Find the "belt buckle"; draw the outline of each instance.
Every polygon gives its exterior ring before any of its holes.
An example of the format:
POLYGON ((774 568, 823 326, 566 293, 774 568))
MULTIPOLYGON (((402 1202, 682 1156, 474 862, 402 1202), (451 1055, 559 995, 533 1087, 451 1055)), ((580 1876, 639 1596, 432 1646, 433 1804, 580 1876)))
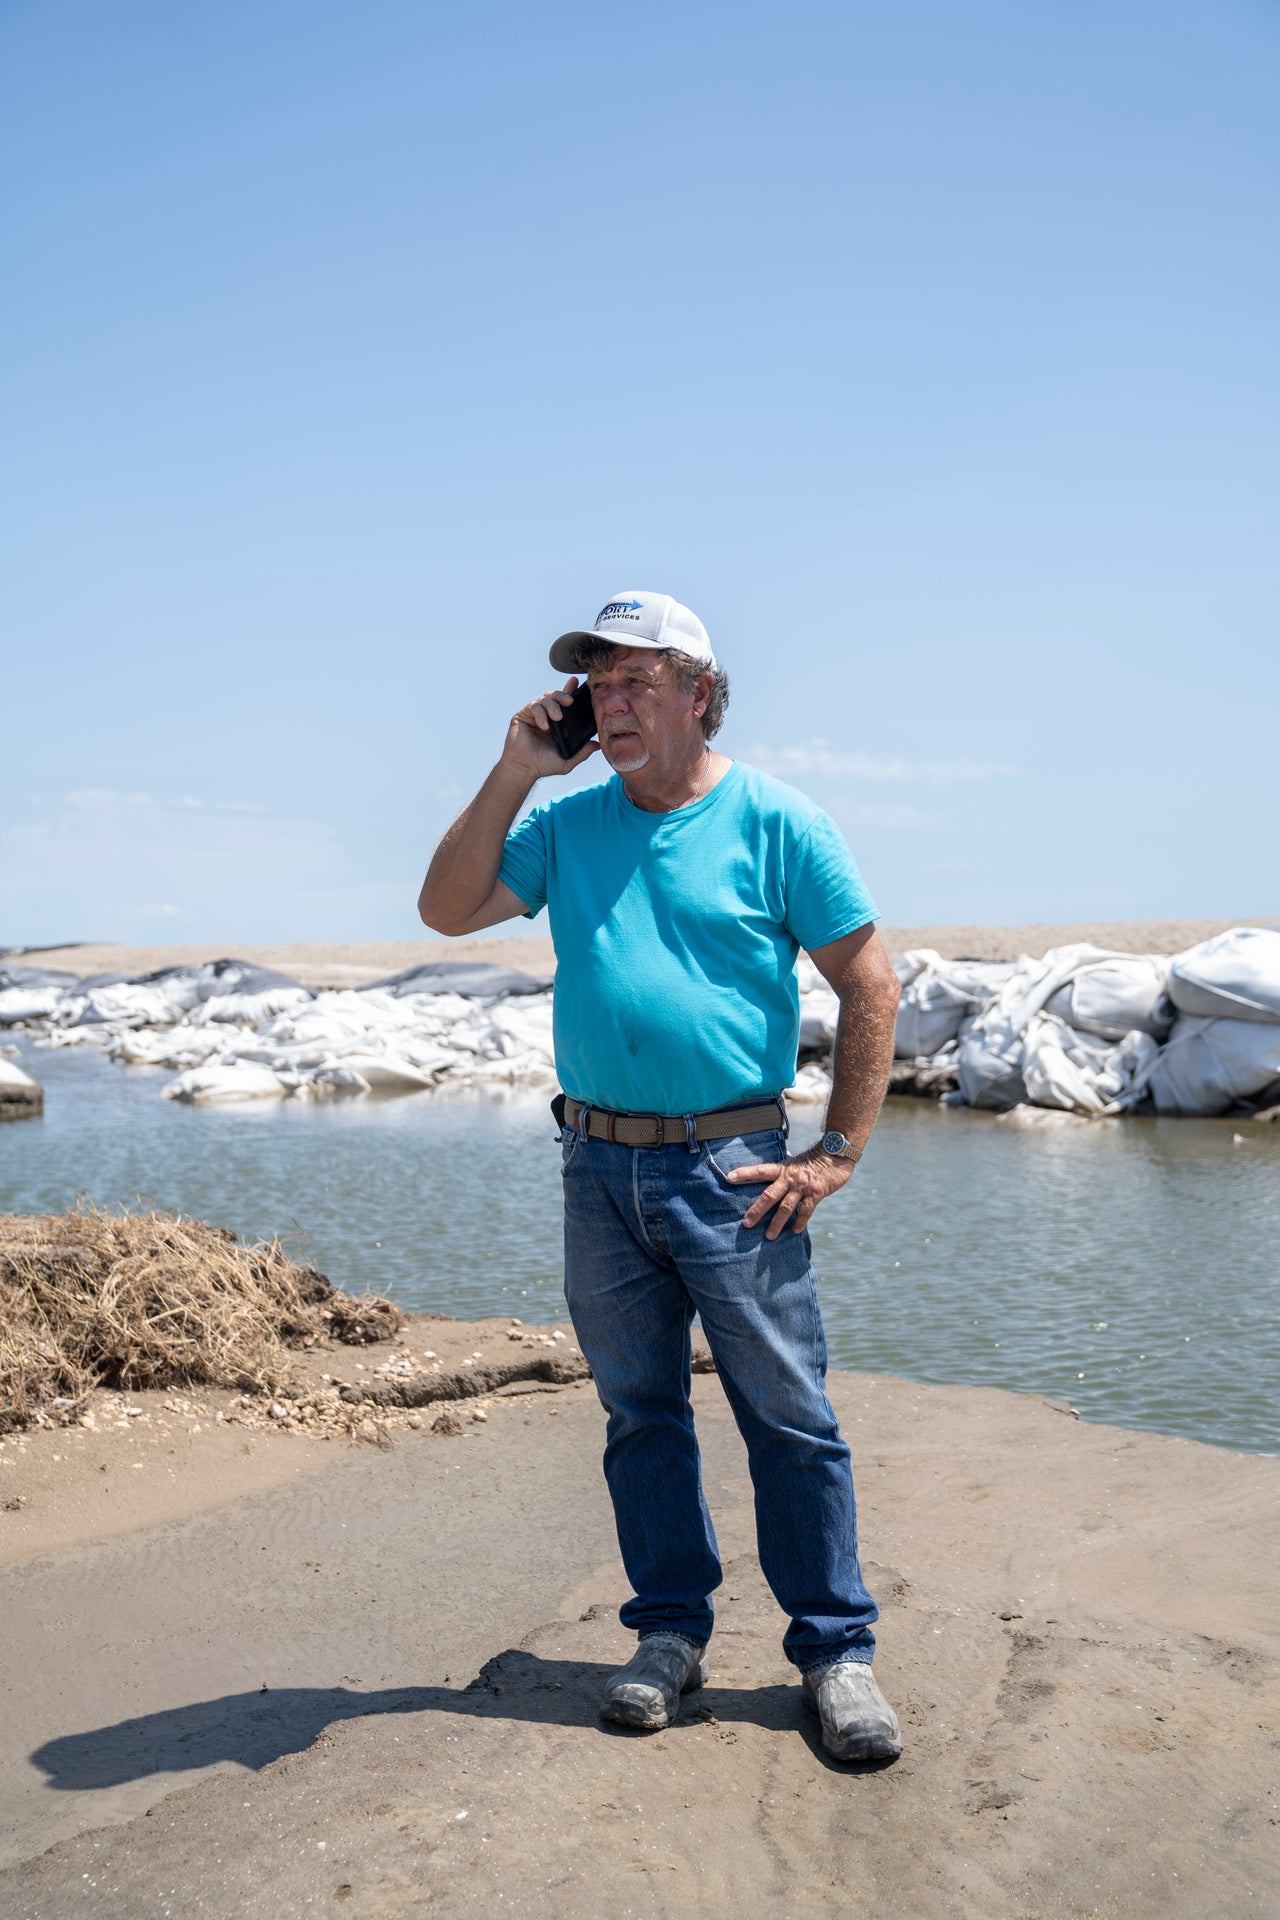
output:
MULTIPOLYGON (((655 1148, 660 1147, 665 1144, 665 1119, 661 1114, 653 1113, 651 1114, 639 1114, 632 1116, 634 1119, 652 1122, 655 1130, 655 1137, 650 1144, 655 1148)), ((641 1146, 646 1143, 636 1143, 641 1146)))

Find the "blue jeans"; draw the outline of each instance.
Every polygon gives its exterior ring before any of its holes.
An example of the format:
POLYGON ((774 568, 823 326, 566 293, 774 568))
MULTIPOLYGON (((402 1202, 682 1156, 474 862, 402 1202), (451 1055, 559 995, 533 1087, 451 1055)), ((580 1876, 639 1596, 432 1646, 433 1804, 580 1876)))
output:
POLYGON ((604 1463, 625 1571, 635 1591, 619 1617, 642 1637, 664 1631, 702 1644, 714 1624, 711 1596, 723 1575, 704 1494, 690 1398, 690 1328, 699 1313, 722 1385, 746 1444, 754 1488, 759 1556, 764 1575, 790 1622, 783 1643, 786 1656, 803 1672, 841 1659, 871 1662, 878 1609, 862 1582, 857 1559, 855 1502, 850 1456, 825 1390, 826 1351, 807 1232, 765 1240, 765 1225, 743 1229, 742 1218, 761 1188, 727 1182, 730 1169, 785 1158, 785 1135, 768 1131, 700 1145, 639 1149, 583 1136, 566 1126, 563 1138, 566 1294, 573 1324, 609 1420, 604 1463))

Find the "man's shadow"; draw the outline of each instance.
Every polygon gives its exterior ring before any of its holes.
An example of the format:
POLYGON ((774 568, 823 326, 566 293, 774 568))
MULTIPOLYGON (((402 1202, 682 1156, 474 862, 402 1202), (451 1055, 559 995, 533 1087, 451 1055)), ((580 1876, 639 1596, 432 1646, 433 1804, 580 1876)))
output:
MULTIPOLYGON (((49 1740, 29 1756, 54 1790, 79 1791, 113 1787, 151 1775, 199 1769, 230 1761, 254 1771, 310 1747, 324 1730, 341 1721, 360 1717, 436 1712, 476 1720, 503 1719, 589 1730, 606 1737, 648 1737, 599 1720, 599 1697, 614 1666, 599 1662, 547 1659, 512 1648, 496 1656, 466 1688, 410 1687, 363 1692, 343 1687, 295 1687, 239 1693, 164 1710, 49 1740)), ((792 1736, 799 1730, 819 1761, 828 1765, 813 1716, 801 1712, 797 1685, 739 1688, 708 1687, 686 1695, 673 1733, 711 1721, 727 1725, 749 1724, 792 1736)))

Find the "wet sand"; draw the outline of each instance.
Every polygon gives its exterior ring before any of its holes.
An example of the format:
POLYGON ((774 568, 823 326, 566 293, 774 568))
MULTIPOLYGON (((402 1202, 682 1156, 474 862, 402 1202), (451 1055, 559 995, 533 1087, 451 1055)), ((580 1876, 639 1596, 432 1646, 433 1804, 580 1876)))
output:
MULTIPOLYGON (((554 952, 549 937, 501 935, 449 941, 429 938, 396 942, 322 943, 251 945, 235 943, 143 947, 99 943, 38 951, 26 963, 65 969, 80 975, 111 971, 144 972, 169 965, 198 965, 230 954, 276 969, 312 987, 355 987, 427 961, 467 959, 517 967, 538 974, 554 972, 554 952)), ((882 927, 880 931, 892 955, 916 947, 932 947, 947 958, 1015 959, 1025 952, 1037 956, 1055 946, 1086 940, 1112 950, 1137 953, 1174 953, 1236 925, 1280 925, 1276 917, 1244 917, 1231 920, 1176 920, 1078 923, 1073 925, 882 927)))
MULTIPOLYGON (((895 1768, 862 1774, 827 1763, 778 1648, 782 1623, 758 1573, 744 1455, 715 1376, 694 1380, 708 1491, 726 1564, 709 1686, 671 1730, 648 1738, 597 1724, 602 1677, 630 1650, 614 1614, 625 1592, 599 1467, 603 1420, 589 1384, 499 1397, 455 1437, 405 1432, 393 1451, 174 1420, 145 1445, 137 1421, 91 1434, 37 1433, 0 1477, 0 1590, 11 1663, 0 1751, 0 1909, 6 1916, 295 1915, 334 1903, 361 1917, 485 1911, 544 1916, 822 1915, 1237 1916, 1279 1903, 1273 1767, 1280 1650, 1272 1600, 1280 1573, 1280 1461, 1086 1423, 1035 1397, 837 1373, 830 1390, 856 1455, 867 1576, 883 1607, 877 1672, 903 1718, 907 1750, 895 1768)), ((488 1350, 505 1328, 417 1320, 413 1339, 451 1357, 488 1350)))

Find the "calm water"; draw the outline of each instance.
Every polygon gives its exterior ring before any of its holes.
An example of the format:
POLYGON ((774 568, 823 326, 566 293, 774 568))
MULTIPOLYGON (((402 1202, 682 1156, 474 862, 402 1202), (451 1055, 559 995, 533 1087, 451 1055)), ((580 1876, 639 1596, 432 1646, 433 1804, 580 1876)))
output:
MULTIPOLYGON (((925 1381, 997 1384, 1067 1399, 1087 1417, 1173 1432, 1243 1449, 1280 1452, 1277 1279, 1280 1268, 1280 1129, 1220 1121, 1142 1120, 1037 1133, 997 1126, 990 1116, 898 1100, 885 1111, 866 1159, 843 1194, 816 1215, 815 1249, 833 1364, 906 1374, 925 1381)), ((377 1289, 412 1307, 537 1319, 562 1315, 558 1151, 543 1099, 427 1095, 395 1100, 196 1109, 159 1100, 164 1072, 122 1069, 86 1052, 26 1052, 24 1063, 46 1087, 46 1118, 0 1127, 0 1211, 59 1210, 84 1191, 100 1202, 147 1200, 256 1235, 305 1234, 305 1255, 347 1290, 377 1289)), ((817 1117, 794 1127, 793 1143, 807 1144, 817 1117)))

